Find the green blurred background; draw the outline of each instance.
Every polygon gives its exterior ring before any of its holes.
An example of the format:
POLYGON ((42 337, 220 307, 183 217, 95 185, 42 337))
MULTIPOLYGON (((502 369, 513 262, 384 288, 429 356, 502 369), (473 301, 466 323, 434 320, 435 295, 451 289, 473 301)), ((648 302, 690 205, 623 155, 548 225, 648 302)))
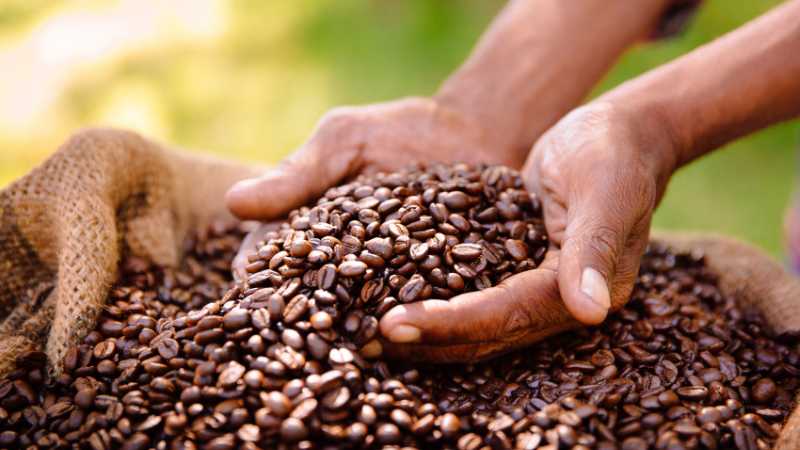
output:
MULTIPOLYGON (((0 6, 0 187, 20 176, 47 157, 72 131, 85 126, 103 124, 133 128, 160 140, 251 161, 276 162, 302 142, 322 113, 335 105, 373 102, 409 95, 428 95, 463 59, 503 2, 482 0, 341 0, 247 1, 187 0, 166 2, 138 0, 107 2, 79 0, 57 4, 43 0, 4 0, 0 6)), ((782 255, 782 216, 793 187, 798 128, 797 121, 772 128, 742 140, 678 173, 654 220, 658 227, 722 231, 754 242, 778 256, 782 255)), ((595 92, 601 92, 737 27, 778 3, 773 0, 707 0, 687 32, 672 41, 642 46, 628 52, 595 92)))

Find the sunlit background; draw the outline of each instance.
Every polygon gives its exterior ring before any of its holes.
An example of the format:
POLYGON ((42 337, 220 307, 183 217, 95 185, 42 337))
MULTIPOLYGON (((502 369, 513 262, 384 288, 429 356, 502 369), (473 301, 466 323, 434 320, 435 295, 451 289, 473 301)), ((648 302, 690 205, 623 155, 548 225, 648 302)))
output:
MULTIPOLYGON (((495 0, 296 0, 292 1, 148 0, 50 2, 43 0, 3 0, 0 4, 0 186, 20 176, 47 157, 73 130, 90 125, 115 125, 134 129, 159 140, 250 161, 276 162, 304 140, 321 114, 334 105, 366 103, 414 94, 429 94, 459 64, 502 3, 495 0)), ((793 187, 798 130, 797 122, 778 126, 743 140, 681 172, 674 180, 655 220, 658 227, 715 230, 739 236, 781 256, 783 212, 793 187)), ((600 92, 675 57, 751 19, 779 2, 763 0, 708 0, 686 34, 669 42, 648 45, 630 51, 596 91, 600 92)))

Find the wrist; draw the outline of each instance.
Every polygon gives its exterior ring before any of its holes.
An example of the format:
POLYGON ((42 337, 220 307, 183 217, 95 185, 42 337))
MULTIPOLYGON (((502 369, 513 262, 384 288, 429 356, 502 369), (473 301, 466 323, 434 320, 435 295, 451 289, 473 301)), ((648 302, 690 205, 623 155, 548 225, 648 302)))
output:
POLYGON ((523 165, 525 152, 520 152, 517 133, 513 126, 512 121, 503 119, 501 114, 489 114, 485 108, 481 108, 480 102, 473 100, 467 87, 458 86, 457 82, 445 84, 431 99, 440 113, 457 117, 461 126, 469 128, 472 134, 480 136, 480 146, 503 155, 501 159, 508 160, 513 168, 523 165))
POLYGON ((619 136, 637 153, 638 158, 645 170, 656 182, 659 198, 663 193, 665 188, 674 172, 679 168, 681 151, 682 146, 680 136, 676 133, 663 109, 659 108, 657 104, 624 102, 617 100, 599 100, 586 105, 587 108, 592 108, 596 114, 602 114, 601 126, 606 126, 619 130, 619 136))
POLYGON ((516 160, 522 161, 537 138, 581 102, 622 52, 635 43, 649 36, 671 0, 656 0, 608 2, 604 0, 578 0, 571 2, 556 0, 511 1, 481 40, 468 60, 441 87, 435 96, 440 103, 471 117, 495 134, 494 141, 503 141, 516 160))

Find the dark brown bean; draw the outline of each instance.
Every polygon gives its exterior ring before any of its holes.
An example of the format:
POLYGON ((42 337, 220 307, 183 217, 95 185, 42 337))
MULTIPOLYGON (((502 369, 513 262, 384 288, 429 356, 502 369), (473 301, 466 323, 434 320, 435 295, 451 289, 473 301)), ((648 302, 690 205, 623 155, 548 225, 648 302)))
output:
POLYGON ((338 273, 345 277, 357 277, 363 275, 366 270, 368 266, 364 263, 360 261, 346 261, 339 265, 338 269, 338 273))

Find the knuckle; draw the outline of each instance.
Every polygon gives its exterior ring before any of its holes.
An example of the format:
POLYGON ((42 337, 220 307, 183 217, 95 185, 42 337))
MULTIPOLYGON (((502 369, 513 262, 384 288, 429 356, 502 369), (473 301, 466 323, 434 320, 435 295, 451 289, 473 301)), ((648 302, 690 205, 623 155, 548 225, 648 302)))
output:
POLYGON ((598 258, 609 267, 613 267, 613 262, 616 261, 619 255, 619 247, 620 233, 614 228, 606 225, 602 225, 593 230, 587 241, 587 249, 594 257, 598 258))
POLYGON ((340 130, 349 126, 356 121, 358 116, 356 107, 346 106, 342 106, 331 109, 321 118, 318 126, 319 130, 340 130))
POLYGON ((612 289, 611 304, 611 310, 615 311, 623 307, 628 301, 630 297, 636 277, 628 272, 621 274, 615 274, 615 285, 612 289))
POLYGON ((313 158, 310 158, 311 155, 306 155, 306 153, 315 153, 317 152, 316 148, 303 152, 299 151, 294 153, 283 159, 279 164, 280 169, 285 172, 292 173, 296 172, 302 169, 305 159, 313 160, 313 158))
POLYGON ((309 142, 308 148, 315 158, 342 156, 341 151, 351 151, 362 147, 367 138, 367 131, 368 127, 366 116, 359 107, 337 107, 325 114, 320 121, 309 142))
POLYGON ((500 341, 512 340, 525 333, 536 323, 536 319, 527 302, 526 298, 507 286, 501 284, 496 287, 502 290, 502 296, 508 299, 510 306, 503 319, 501 326, 496 329, 495 340, 502 340, 500 341))
POLYGON ((546 161, 548 162, 542 161, 539 164, 539 175, 543 184, 547 185, 548 184, 550 185, 557 184, 557 180, 563 179, 563 170, 560 164, 552 160, 546 161))

